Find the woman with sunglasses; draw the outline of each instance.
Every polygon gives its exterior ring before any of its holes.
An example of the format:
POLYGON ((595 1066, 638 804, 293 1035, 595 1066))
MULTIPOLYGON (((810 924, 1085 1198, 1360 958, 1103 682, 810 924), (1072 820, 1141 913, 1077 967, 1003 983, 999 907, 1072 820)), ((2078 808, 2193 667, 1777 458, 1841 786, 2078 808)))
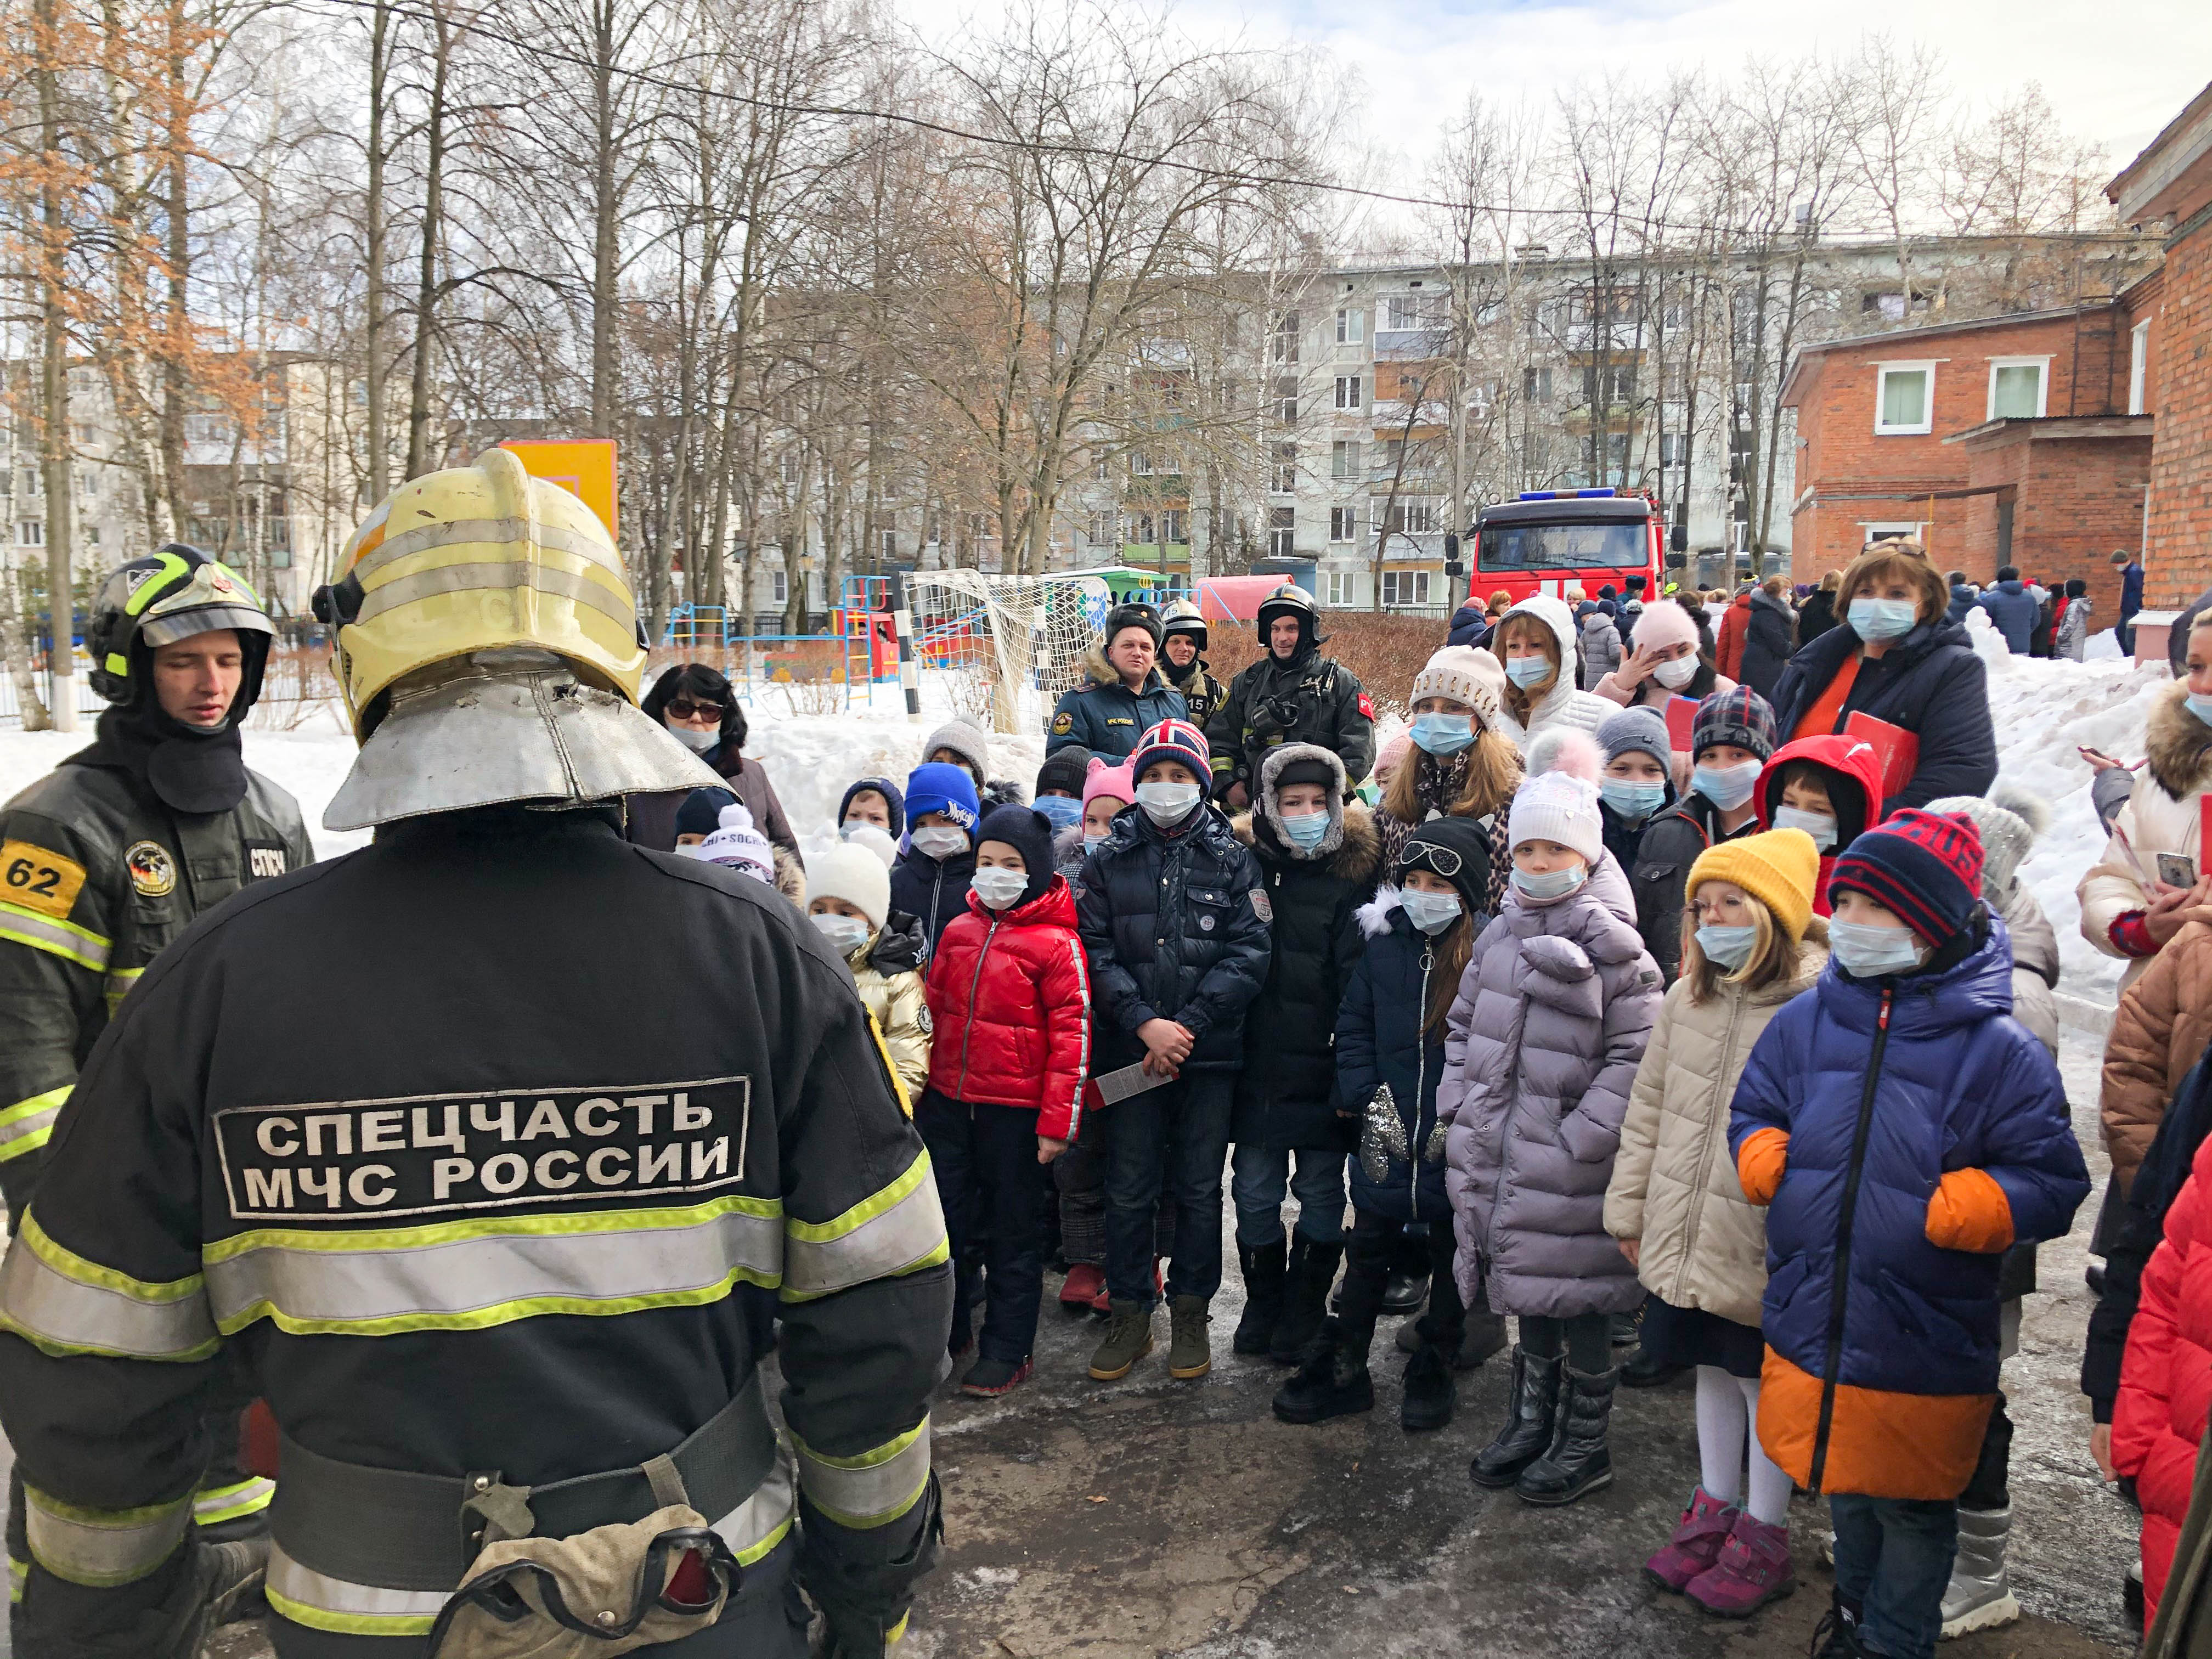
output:
MULTIPOLYGON (((725 779, 730 790, 746 806, 757 828, 776 847, 799 861, 799 843, 763 766, 739 752, 749 732, 745 714, 729 681, 719 671, 702 663, 673 665, 659 677, 640 707, 725 779)), ((656 850, 674 850, 676 837, 676 815, 689 791, 628 796, 629 840, 656 850)))

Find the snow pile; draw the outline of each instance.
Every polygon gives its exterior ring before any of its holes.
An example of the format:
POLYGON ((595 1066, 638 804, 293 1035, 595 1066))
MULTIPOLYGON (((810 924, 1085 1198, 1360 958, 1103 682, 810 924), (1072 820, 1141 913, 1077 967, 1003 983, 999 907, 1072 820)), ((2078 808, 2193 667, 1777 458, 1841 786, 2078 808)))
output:
MULTIPOLYGON (((2084 663, 2010 656, 1994 635, 1976 629, 1976 644, 1986 658, 2002 778, 2045 799, 2053 808, 2051 825, 2021 872, 2049 914, 2062 945, 2062 993, 2101 1004, 2113 1001, 2123 963, 2097 951, 2080 938, 2075 887, 2106 842, 2090 800, 2091 771, 2075 750, 2084 744, 2130 762, 2141 758, 2148 711, 2159 688, 2171 683, 2167 672, 2105 655, 2084 663)), ((752 706, 745 752, 763 763, 805 850, 825 847, 835 836, 834 814, 846 787, 860 775, 889 775, 900 781, 921 759, 921 743, 946 716, 939 711, 911 724, 891 698, 878 698, 872 705, 836 715, 791 714, 783 703, 752 706)), ((355 744, 336 715, 319 714, 292 731, 248 728, 246 762, 299 798, 320 858, 335 856, 367 842, 367 832, 331 832, 319 828, 320 815, 351 763, 355 744)), ((0 800, 12 796, 90 739, 90 734, 29 733, 0 730, 0 800)), ((992 775, 1030 790, 1045 749, 1043 737, 991 734, 992 775)), ((1378 724, 1378 745, 1394 733, 1378 724)))

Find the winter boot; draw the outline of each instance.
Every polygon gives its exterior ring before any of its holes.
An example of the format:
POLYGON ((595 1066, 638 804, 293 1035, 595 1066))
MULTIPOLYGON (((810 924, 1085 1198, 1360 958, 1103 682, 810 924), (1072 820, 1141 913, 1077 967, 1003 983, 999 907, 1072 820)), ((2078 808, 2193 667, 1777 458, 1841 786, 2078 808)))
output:
POLYGON ((1516 1493, 1526 1502, 1540 1506, 1561 1506, 1610 1485, 1613 1478, 1607 1431, 1619 1374, 1617 1369, 1592 1376, 1567 1367, 1559 1393, 1554 1432, 1548 1451, 1523 1468, 1515 1484, 1516 1493))
POLYGON ((1384 1315, 1401 1316, 1416 1313, 1423 1307, 1428 1293, 1429 1274, 1425 1267, 1418 1272, 1392 1272, 1387 1275, 1380 1310, 1384 1315))
POLYGON ((1106 1332, 1090 1362, 1090 1375, 1097 1380, 1111 1381, 1124 1377, 1153 1347, 1151 1308, 1115 1299, 1111 1304, 1106 1332))
POLYGON ((1637 1389, 1662 1387, 1680 1378, 1690 1368, 1656 1361, 1639 1346, 1620 1367, 1622 1386, 1637 1389))
POLYGON ((1831 1606, 1814 1630, 1809 1650, 1813 1659, 1873 1659, 1869 1651, 1861 1645, 1857 1634, 1863 1613, 1861 1605, 1844 1597, 1839 1589, 1832 1591, 1831 1606))
POLYGON ((1106 1291, 1103 1267, 1088 1263, 1076 1263, 1070 1267, 1059 1296, 1060 1304, 1066 1311, 1073 1314, 1089 1314, 1096 1298, 1106 1291))
POLYGON ((2009 1589, 2005 1562, 2011 1516, 2008 1508, 1989 1510, 1959 1510, 1958 1541, 1952 1574, 1942 1600, 1941 1639, 1948 1640, 2019 1620, 2022 1610, 2009 1589))
POLYGON ((1232 1338, 1233 1352, 1243 1355, 1263 1355, 1270 1352, 1274 1332, 1281 1316, 1287 1266, 1286 1247, 1279 1236, 1273 1243, 1249 1249, 1240 1248, 1239 1259, 1246 1294, 1245 1306, 1232 1338))
POLYGON ((1303 1365, 1273 1397, 1273 1410, 1279 1419, 1291 1424, 1314 1424, 1335 1417, 1372 1410, 1375 1401, 1365 1349, 1355 1350, 1355 1345, 1336 1319, 1328 1319, 1308 1350, 1303 1365))
POLYGON ((1298 1364, 1320 1330, 1330 1288, 1344 1254, 1342 1243, 1317 1243, 1293 1237, 1283 1311, 1274 1331, 1269 1352, 1276 1364, 1298 1364))
POLYGON ((1738 1511, 1733 1529, 1712 1568, 1691 1581, 1685 1589, 1685 1595, 1708 1612, 1724 1618, 1744 1619, 1771 1601, 1790 1595, 1796 1588, 1786 1527, 1762 1523, 1747 1511, 1738 1511))
POLYGON ((1452 1370, 1452 1355, 1458 1345, 1449 1350, 1442 1344, 1430 1341, 1419 1349, 1407 1363, 1404 1376, 1401 1416, 1401 1429, 1413 1433, 1443 1428, 1451 1421, 1456 1401, 1456 1387, 1452 1370))
MULTIPOLYGON (((1483 1306, 1466 1312, 1462 1340, 1452 1358, 1452 1369, 1456 1371, 1473 1370, 1507 1346, 1508 1336, 1504 1319, 1483 1306)), ((1409 1356, 1419 1352, 1425 1344, 1434 1340, 1425 1316, 1401 1323, 1395 1340, 1399 1350, 1409 1356)))
POLYGON ((1644 1576, 1668 1592, 1681 1593, 1688 1583, 1715 1565, 1740 1513, 1735 1506, 1715 1498, 1700 1486, 1696 1488, 1676 1529, 1666 1545, 1645 1563, 1644 1576))
POLYGON ((1177 1295, 1170 1301, 1171 1342, 1169 1365, 1170 1376, 1181 1380, 1194 1379, 1207 1373, 1212 1364, 1208 1331, 1207 1298, 1192 1295, 1177 1295))
POLYGON ((963 1393, 977 1397, 993 1397, 1006 1395, 1032 1375, 1032 1361, 1026 1358, 1018 1362, 982 1357, 977 1359, 963 1377, 960 1385, 963 1393))
POLYGON ((1494 1439, 1472 1459, 1468 1473, 1477 1485, 1493 1489, 1513 1486, 1523 1469, 1542 1455, 1551 1443, 1564 1362, 1559 1357, 1540 1358, 1517 1346, 1514 1348, 1509 1419, 1494 1439))

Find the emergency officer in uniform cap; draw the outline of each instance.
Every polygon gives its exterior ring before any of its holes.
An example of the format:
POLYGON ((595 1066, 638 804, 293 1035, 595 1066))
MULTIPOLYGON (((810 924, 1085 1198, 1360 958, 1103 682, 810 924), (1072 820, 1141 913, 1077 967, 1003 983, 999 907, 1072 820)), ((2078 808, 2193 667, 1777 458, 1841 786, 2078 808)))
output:
POLYGON ((1199 606, 1187 599, 1170 602, 1161 614, 1164 635, 1161 651, 1163 670, 1169 684, 1182 694, 1188 708, 1189 722, 1204 730, 1215 710, 1221 707, 1228 694, 1225 686, 1211 674, 1204 659, 1209 632, 1199 606))
POLYGON ((791 904, 740 872, 628 843, 621 798, 719 781, 635 706, 645 653, 620 556, 592 511, 498 451, 405 483, 357 532, 318 611, 337 625, 337 668, 362 748, 324 822, 377 830, 371 847, 246 892, 173 945, 135 988, 89 1061, 0 1274, 0 1410, 30 1498, 25 1654, 196 1656, 205 1602, 240 1565, 195 1534, 189 1500, 206 1450, 195 1401, 220 1355, 244 1356, 283 1431, 265 1584, 281 1659, 538 1653, 572 1635, 596 1652, 658 1648, 693 1659, 798 1659, 808 1648, 803 1583, 823 1614, 828 1651, 876 1656, 896 1642, 939 1531, 927 1398, 942 1370, 951 1301, 945 1233, 927 1160, 849 974, 791 904), (782 1436, 771 1428, 761 1373, 781 1313, 782 1436), (637 975, 637 939, 653 940, 655 973, 637 975))
POLYGON ((1081 682, 1060 696, 1048 725, 1047 752, 1077 745, 1110 761, 1124 759, 1133 751, 1141 734, 1163 720, 1186 718, 1186 704, 1158 660, 1163 629, 1159 614, 1147 603, 1117 605, 1107 617, 1098 641, 1084 654, 1081 682))
MULTIPOLYGON (((242 763, 240 726, 260 691, 273 627, 244 579, 197 549, 175 544, 118 567, 103 584, 87 623, 94 688, 113 705, 100 715, 95 740, 9 801, 0 816, 0 1182, 11 1218, 20 1225, 82 1068, 118 1006, 159 954, 198 916, 246 886, 308 865, 313 854, 297 802, 242 763)), ((251 1395, 232 1386, 210 1402, 214 1448, 195 1505, 201 1526, 234 1536, 260 1530, 271 1486, 237 1467, 236 1415, 251 1395)), ((17 1581, 26 1567, 20 1501, 11 1501, 8 1553, 17 1581)))
POLYGON ((1286 743, 1310 743, 1329 750, 1344 763, 1349 787, 1364 781, 1373 763, 1373 705, 1352 672, 1320 653, 1319 611, 1311 596, 1293 584, 1284 584, 1267 597, 1258 608, 1257 631, 1267 653, 1237 674, 1205 730, 1212 757, 1214 793, 1236 811, 1246 808, 1260 762, 1268 750, 1286 743))

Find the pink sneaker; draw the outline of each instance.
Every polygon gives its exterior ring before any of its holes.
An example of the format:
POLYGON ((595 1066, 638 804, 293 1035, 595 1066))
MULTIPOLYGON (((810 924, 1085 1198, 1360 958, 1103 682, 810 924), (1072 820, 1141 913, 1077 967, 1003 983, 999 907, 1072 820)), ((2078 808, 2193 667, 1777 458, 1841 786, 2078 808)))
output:
POLYGON ((1725 1618, 1745 1618, 1766 1604, 1790 1594, 1796 1587, 1787 1528, 1760 1522, 1747 1512, 1740 1512, 1714 1565, 1686 1585, 1685 1594, 1706 1611, 1725 1618))
POLYGON ((1668 1543, 1644 1564, 1645 1574, 1665 1590, 1680 1594, 1692 1581, 1711 1571, 1739 1517, 1740 1510, 1708 1494, 1701 1486, 1695 1489, 1680 1524, 1668 1543))

